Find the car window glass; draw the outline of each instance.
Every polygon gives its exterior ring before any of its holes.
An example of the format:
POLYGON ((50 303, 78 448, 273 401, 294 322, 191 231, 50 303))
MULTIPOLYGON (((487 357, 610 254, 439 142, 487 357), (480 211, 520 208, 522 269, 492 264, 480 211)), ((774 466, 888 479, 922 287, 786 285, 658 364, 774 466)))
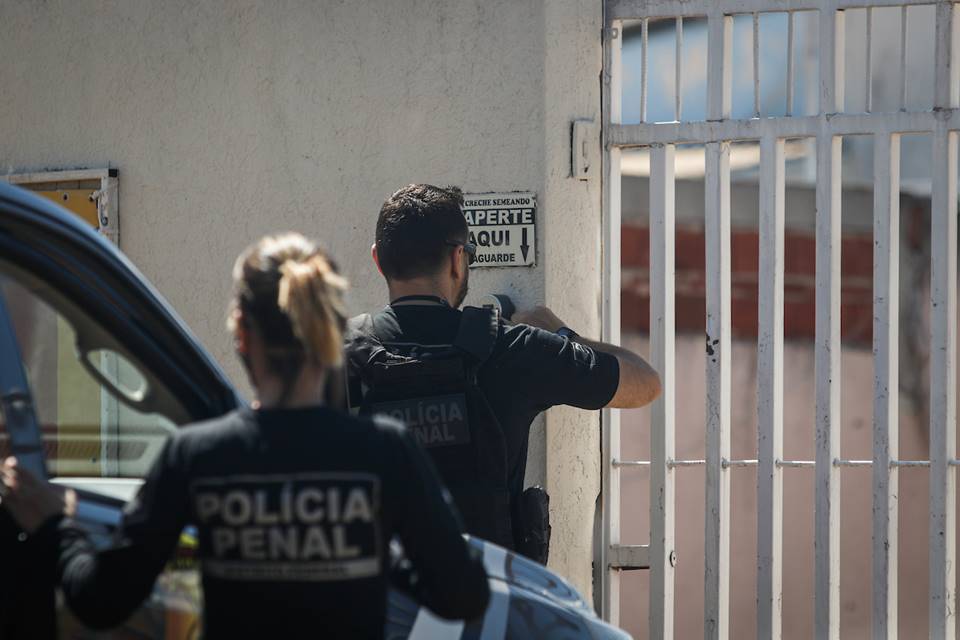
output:
MULTIPOLYGON (((51 290, 41 283, 18 279, 0 270, 0 295, 4 296, 30 386, 35 410, 42 433, 50 476, 111 477, 143 477, 179 417, 187 413, 156 379, 151 378, 122 347, 82 310, 69 304, 60 304, 51 290), (147 397, 153 404, 145 408, 147 397)), ((0 437, 0 455, 8 447, 0 437)))

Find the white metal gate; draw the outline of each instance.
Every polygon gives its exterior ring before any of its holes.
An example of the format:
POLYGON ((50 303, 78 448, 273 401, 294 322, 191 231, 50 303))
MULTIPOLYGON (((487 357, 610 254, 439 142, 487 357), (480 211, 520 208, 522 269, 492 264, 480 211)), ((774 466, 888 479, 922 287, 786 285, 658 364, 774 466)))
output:
MULTIPOLYGON (((870 113, 870 82, 865 83, 867 114, 844 111, 844 9, 867 7, 867 65, 870 70, 870 12, 873 7, 900 7, 933 3, 903 0, 605 0, 603 100, 606 340, 620 339, 620 165, 622 148, 650 147, 650 356, 663 381, 664 392, 653 408, 650 461, 621 460, 618 412, 605 412, 602 565, 601 598, 604 618, 619 620, 619 573, 622 568, 650 566, 650 637, 673 638, 675 474, 680 466, 706 465, 705 541, 705 634, 708 639, 728 637, 730 467, 758 466, 757 635, 773 639, 781 636, 783 472, 786 467, 815 466, 815 630, 818 638, 839 638, 839 471, 843 466, 873 466, 873 637, 897 636, 897 515, 898 467, 930 467, 929 541, 930 637, 956 637, 956 449, 957 133, 960 129, 958 11, 952 2, 936 2, 934 109, 870 113), (844 135, 874 135, 874 433, 873 460, 842 460, 840 452, 840 146, 844 135), (900 135, 926 132, 932 139, 932 225, 929 461, 898 459, 898 324, 900 135), (816 137, 816 460, 783 460, 784 140, 797 137, 816 137), (676 460, 674 453, 674 219, 674 145, 698 142, 706 145, 706 328, 713 352, 707 363, 706 460, 676 460), (760 242, 758 376, 759 427, 756 460, 730 460, 730 142, 745 140, 760 142, 760 242), (790 12, 788 59, 792 61, 793 11, 819 11, 819 111, 818 115, 731 119, 732 15, 754 14, 754 88, 757 83, 757 13, 790 12), (674 18, 681 35, 683 18, 707 17, 707 116, 704 122, 680 122, 681 100, 676 101, 676 122, 646 123, 647 25, 651 18, 674 18), (650 547, 620 545, 620 471, 630 465, 650 465, 650 547), (621 33, 626 20, 642 20, 644 55, 641 124, 621 123, 621 33)), ((900 66, 901 97, 905 94, 905 63, 900 66)), ((793 62, 789 62, 787 86, 792 87, 793 62)), ((683 40, 677 36, 677 56, 682 52, 683 40)), ((677 96, 682 82, 677 64, 677 96)))

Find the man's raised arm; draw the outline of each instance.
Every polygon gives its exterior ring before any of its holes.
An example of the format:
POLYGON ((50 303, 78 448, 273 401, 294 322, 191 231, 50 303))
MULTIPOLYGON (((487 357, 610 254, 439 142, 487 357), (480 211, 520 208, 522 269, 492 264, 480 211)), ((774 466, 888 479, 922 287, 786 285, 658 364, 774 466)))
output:
POLYGON ((647 405, 657 398, 661 392, 661 382, 658 374, 645 360, 642 356, 620 346, 588 339, 572 332, 565 323, 548 308, 541 306, 525 312, 518 312, 511 318, 514 322, 526 324, 566 336, 570 339, 599 352, 610 354, 617 359, 619 366, 619 382, 615 393, 606 406, 610 408, 637 408, 647 405))

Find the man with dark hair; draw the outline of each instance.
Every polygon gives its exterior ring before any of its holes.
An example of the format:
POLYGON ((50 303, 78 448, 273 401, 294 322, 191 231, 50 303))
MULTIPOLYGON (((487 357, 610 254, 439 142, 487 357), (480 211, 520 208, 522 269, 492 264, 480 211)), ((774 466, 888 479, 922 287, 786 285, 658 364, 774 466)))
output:
MULTIPOLYGON (((465 245, 467 238, 467 226, 462 211, 463 197, 459 188, 453 187, 442 189, 428 185, 411 185, 395 192, 382 206, 376 229, 375 259, 381 272, 388 281, 409 281, 417 278, 434 276, 452 246, 465 245)), ((459 306, 466 294, 466 279, 464 279, 463 297, 456 300, 454 306, 459 306)))
POLYGON ((388 284, 390 304, 377 314, 353 318, 347 340, 351 404, 364 412, 382 412, 403 419, 430 453, 465 520, 467 531, 545 562, 548 525, 532 521, 545 516, 545 503, 529 499, 523 488, 530 425, 537 415, 551 406, 563 404, 586 409, 641 407, 660 395, 659 375, 638 355, 621 347, 582 338, 544 306, 515 316, 516 325, 504 323, 493 309, 459 308, 465 298, 476 249, 469 241, 461 190, 414 183, 397 191, 381 206, 371 255, 388 284))

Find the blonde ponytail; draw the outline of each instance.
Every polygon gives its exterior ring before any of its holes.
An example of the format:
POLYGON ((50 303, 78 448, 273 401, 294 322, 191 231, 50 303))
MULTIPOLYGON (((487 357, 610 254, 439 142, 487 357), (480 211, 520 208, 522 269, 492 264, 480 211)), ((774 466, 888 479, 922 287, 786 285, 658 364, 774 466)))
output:
POLYGON ((246 324, 261 336, 269 368, 284 380, 284 398, 305 364, 334 369, 343 364, 342 340, 346 322, 346 314, 342 297, 348 282, 338 273, 335 265, 317 245, 297 232, 263 238, 239 257, 234 270, 236 292, 235 307, 241 313, 231 314, 231 318, 241 317, 246 324))
POLYGON ((280 267, 281 276, 278 287, 277 306, 288 317, 294 334, 301 344, 308 360, 317 365, 336 367, 342 365, 342 334, 345 317, 342 296, 347 287, 347 281, 334 271, 328 261, 322 254, 316 253, 304 261, 288 258, 280 267))

